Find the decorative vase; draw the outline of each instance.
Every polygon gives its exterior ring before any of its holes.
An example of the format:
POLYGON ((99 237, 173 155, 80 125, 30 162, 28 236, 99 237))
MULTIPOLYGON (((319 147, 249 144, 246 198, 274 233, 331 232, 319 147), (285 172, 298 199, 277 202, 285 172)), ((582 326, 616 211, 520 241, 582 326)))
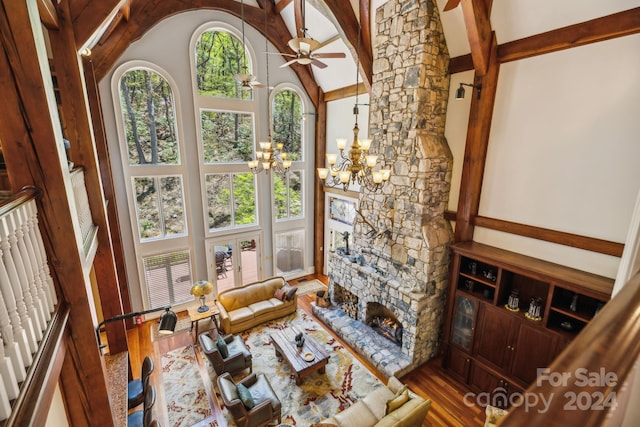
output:
POLYGON ((529 309, 525 316, 529 319, 537 321, 541 320, 542 298, 538 297, 532 297, 530 301, 529 309))
POLYGON ((513 289, 509 297, 506 307, 508 310, 516 312, 519 311, 519 290, 517 289, 513 289))

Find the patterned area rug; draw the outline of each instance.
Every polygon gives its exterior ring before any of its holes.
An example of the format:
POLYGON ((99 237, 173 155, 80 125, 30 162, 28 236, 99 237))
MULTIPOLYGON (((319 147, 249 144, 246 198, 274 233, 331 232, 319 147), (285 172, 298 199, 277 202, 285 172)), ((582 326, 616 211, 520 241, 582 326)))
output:
MULTIPOLYGON (((297 426, 306 427, 330 417, 361 399, 372 390, 383 384, 358 361, 352 358, 348 351, 305 312, 299 308, 297 313, 262 325, 244 332, 241 334, 253 355, 253 372, 267 374, 272 386, 282 403, 282 422, 297 426), (291 371, 287 364, 277 358, 269 338, 270 331, 281 329, 287 326, 301 328, 318 342, 324 345, 331 356, 324 374, 314 373, 304 378, 301 385, 297 386, 291 371)), ((230 427, 235 425, 227 411, 222 409, 230 427)), ((206 363, 210 373, 214 379, 215 375, 208 361, 206 363)), ((247 374, 246 371, 235 379, 238 380, 247 374)))
MULTIPOLYGON (((191 322, 188 316, 179 317, 174 330, 174 334, 185 330, 189 330, 191 326, 191 322)), ((171 337, 173 334, 160 334, 158 328, 159 330, 159 321, 153 323, 151 327, 152 329, 152 341, 158 341, 159 339, 171 337)))
POLYGON ((211 415, 211 407, 202 380, 193 346, 185 346, 169 352, 161 356, 163 384, 166 397, 169 425, 173 427, 185 427, 194 425, 211 415))

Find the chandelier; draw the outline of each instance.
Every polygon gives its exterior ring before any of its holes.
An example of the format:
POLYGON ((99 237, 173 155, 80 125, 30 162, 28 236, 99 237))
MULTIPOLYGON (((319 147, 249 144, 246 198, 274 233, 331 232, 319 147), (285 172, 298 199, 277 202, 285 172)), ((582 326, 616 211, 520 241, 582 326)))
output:
POLYGON ((358 139, 359 130, 358 123, 358 106, 367 104, 358 104, 359 64, 359 57, 361 30, 359 25, 356 70, 356 88, 355 105, 353 111, 355 118, 355 125, 353 129, 353 141, 347 155, 345 153, 347 138, 338 138, 336 141, 339 154, 327 153, 326 157, 329 167, 317 169, 319 178, 329 187, 337 187, 342 186, 344 191, 348 191, 350 184, 357 184, 366 188, 370 191, 376 191, 390 179, 391 170, 381 168, 374 171, 379 155, 368 154, 372 139, 358 139))
POLYGON ((259 142, 260 150, 256 152, 256 159, 247 162, 249 169, 255 174, 265 171, 267 174, 272 170, 280 172, 287 172, 291 166, 292 161, 287 159, 288 153, 283 151, 284 147, 284 143, 273 144, 271 136, 271 102, 270 97, 272 88, 269 84, 269 57, 267 33, 268 29, 266 7, 265 9, 265 46, 266 68, 267 106, 267 119, 269 124, 268 129, 268 140, 263 142, 259 142))

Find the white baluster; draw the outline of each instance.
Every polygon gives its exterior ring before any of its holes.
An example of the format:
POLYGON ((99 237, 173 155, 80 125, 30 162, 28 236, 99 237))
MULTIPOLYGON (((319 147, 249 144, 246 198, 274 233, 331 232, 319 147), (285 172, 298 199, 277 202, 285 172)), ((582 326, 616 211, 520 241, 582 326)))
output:
POLYGON ((12 216, 16 225, 16 234, 18 237, 18 244, 29 282, 29 288, 33 297, 33 302, 41 316, 43 332, 47 328, 47 324, 51 318, 51 314, 47 307, 47 302, 42 289, 42 280, 40 280, 40 272, 36 267, 36 259, 34 255, 29 235, 29 231, 23 205, 12 212, 12 216))
POLYGON ((21 382, 25 380, 26 376, 25 364, 23 362, 18 344, 15 342, 8 311, 1 291, 0 293, 0 333, 4 340, 5 354, 11 361, 15 376, 18 382, 21 382))
POLYGON ((16 300, 3 259, 3 252, 0 248, 0 291, 12 329, 14 339, 18 345, 23 362, 25 367, 31 366, 32 361, 32 354, 26 332, 22 325, 21 319, 18 313, 16 300))
POLYGON ((54 310, 54 304, 49 291, 49 282, 51 279, 44 267, 46 260, 43 260, 40 253, 38 239, 39 235, 36 229, 38 226, 37 222, 35 201, 31 200, 20 207, 23 214, 27 228, 26 234, 28 235, 31 243, 30 250, 33 254, 32 264, 39 280, 41 297, 46 307, 46 311, 49 313, 48 318, 49 321, 54 310))
POLYGON ((28 312, 27 305, 25 301, 24 294, 12 255, 11 249, 11 245, 9 241, 9 231, 6 226, 4 219, 0 222, 0 248, 2 251, 2 256, 9 281, 11 287, 15 298, 17 310, 19 315, 21 324, 25 330, 30 354, 36 353, 38 346, 38 341, 36 337, 35 329, 33 323, 35 321, 28 312))
POLYGON ((22 288, 22 293, 26 306, 28 314, 32 322, 37 342, 41 340, 43 336, 42 331, 44 330, 38 310, 34 304, 34 300, 30 290, 29 283, 24 264, 18 243, 15 226, 11 214, 2 218, 9 240, 11 257, 15 268, 19 286, 22 288))
POLYGON ((4 420, 8 419, 11 413, 11 408, 8 396, 6 391, 4 387, 4 383, 0 380, 0 421, 4 421, 4 420))
MULTIPOLYGON (((41 297, 36 281, 36 276, 33 270, 31 257, 27 247, 27 241, 24 230, 20 209, 19 208, 12 211, 8 216, 12 223, 14 228, 17 241, 16 241, 20 255, 27 281, 25 285, 31 296, 33 305, 38 318, 41 331, 45 330, 47 326, 47 311, 44 306, 41 297)), ((39 340, 43 337, 40 335, 39 340)))
POLYGON ((26 205, 30 213, 29 217, 31 222, 31 229, 35 238, 35 242, 37 246, 36 251, 39 255, 39 265, 43 272, 42 275, 46 280, 48 300, 50 301, 50 311, 53 312, 54 307, 57 303, 57 296, 50 270, 42 236, 38 225, 37 208, 35 201, 31 199, 26 205))
POLYGON ((4 344, 2 343, 2 339, 0 339, 0 375, 4 384, 5 389, 10 400, 17 398, 19 391, 18 381, 15 376, 11 361, 4 353, 4 344))

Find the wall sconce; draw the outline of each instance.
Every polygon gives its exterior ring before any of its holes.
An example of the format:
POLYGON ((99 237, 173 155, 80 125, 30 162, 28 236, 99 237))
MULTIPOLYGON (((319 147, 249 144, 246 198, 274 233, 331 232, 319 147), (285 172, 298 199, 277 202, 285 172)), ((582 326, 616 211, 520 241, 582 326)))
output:
POLYGON ((465 90, 463 86, 467 86, 475 88, 477 91, 477 99, 481 98, 480 97, 482 85, 481 84, 473 85, 475 84, 461 83, 458 89, 456 90, 455 99, 463 99, 465 95, 465 90))
POLYGON ((165 306, 140 312, 136 312, 115 316, 112 318, 104 320, 97 325, 96 330, 97 338, 100 350, 106 346, 101 343, 100 330, 103 325, 116 321, 127 319, 158 311, 165 310, 165 311, 161 316, 158 332, 161 334, 170 334, 174 332, 177 322, 177 316, 174 312, 170 310, 171 306, 165 306))

